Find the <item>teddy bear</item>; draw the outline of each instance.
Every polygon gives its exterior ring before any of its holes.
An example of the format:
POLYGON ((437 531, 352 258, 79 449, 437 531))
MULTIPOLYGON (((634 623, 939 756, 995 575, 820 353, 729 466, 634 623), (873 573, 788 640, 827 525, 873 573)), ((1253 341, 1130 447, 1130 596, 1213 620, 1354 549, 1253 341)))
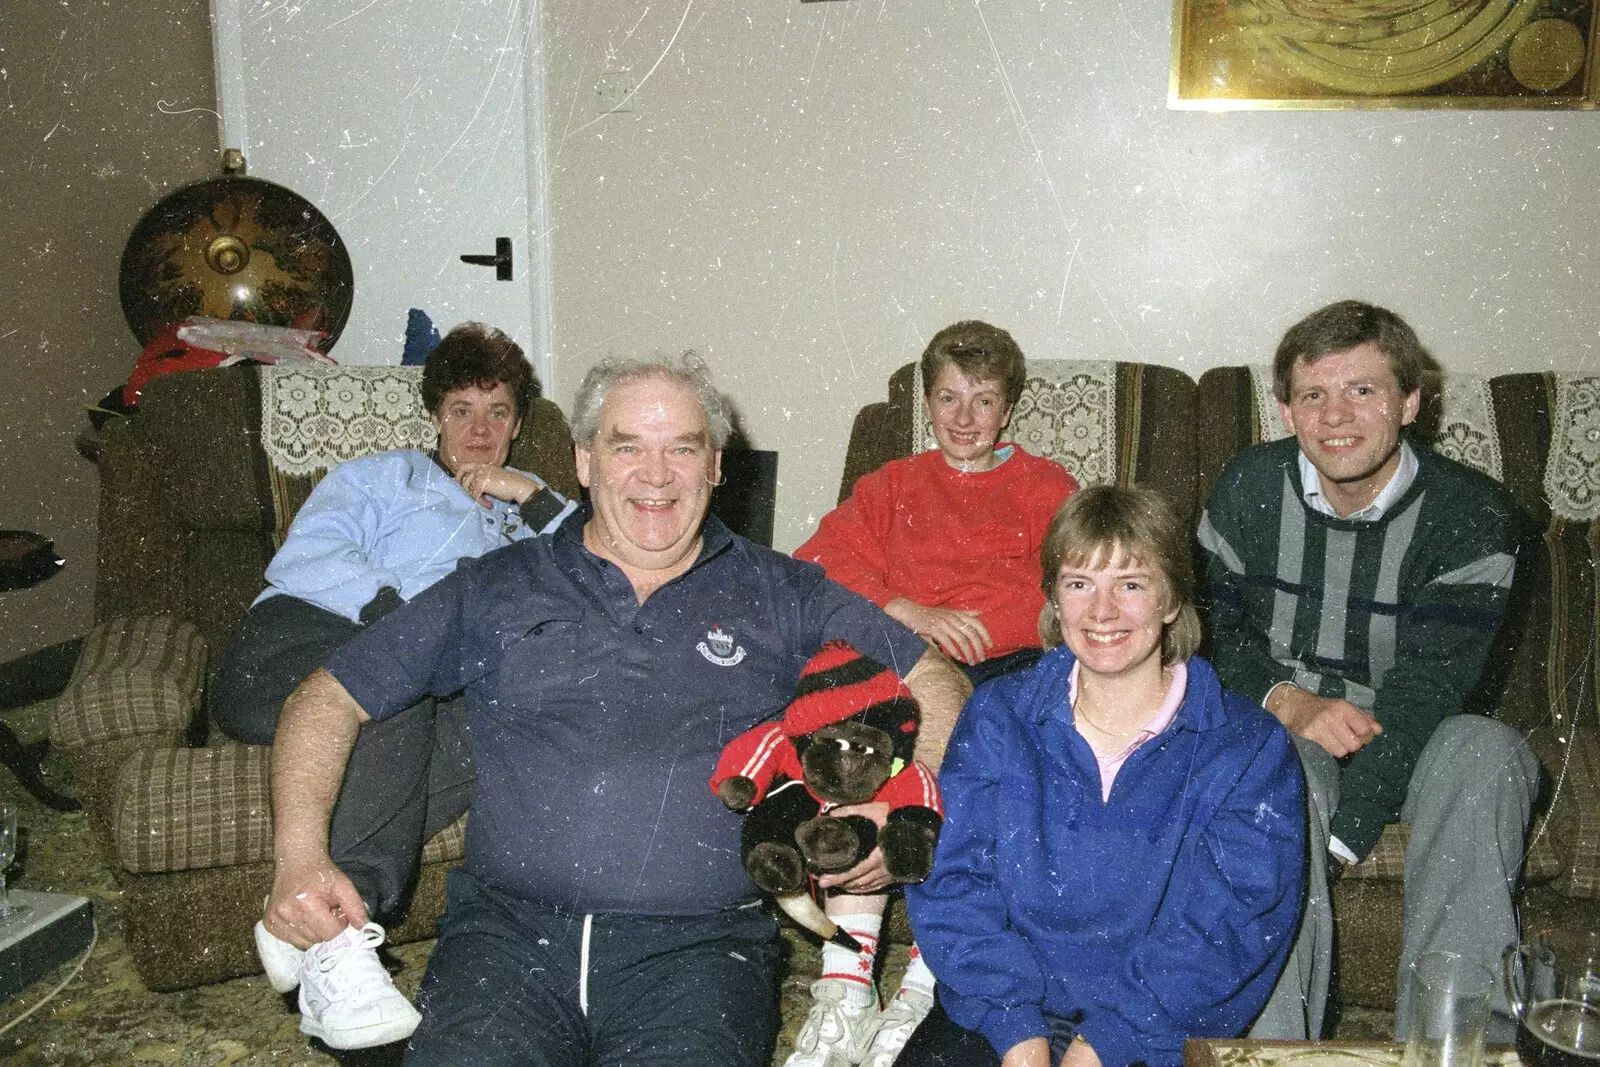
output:
POLYGON ((746 813, 741 836, 741 857, 754 883, 785 901, 808 890, 810 876, 847 870, 881 845, 888 873, 898 881, 915 882, 928 876, 942 819, 942 805, 934 773, 912 756, 920 715, 916 700, 892 671, 841 641, 828 641, 804 667, 794 696, 781 720, 758 725, 727 743, 709 785, 730 810, 746 813), (864 816, 830 817, 831 807, 885 801, 891 807, 883 829, 864 816))

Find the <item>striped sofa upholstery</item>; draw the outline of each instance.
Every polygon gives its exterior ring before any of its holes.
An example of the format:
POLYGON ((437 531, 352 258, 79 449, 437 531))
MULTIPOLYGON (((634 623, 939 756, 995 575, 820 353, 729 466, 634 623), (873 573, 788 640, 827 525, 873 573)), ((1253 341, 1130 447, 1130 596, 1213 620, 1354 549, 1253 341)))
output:
MULTIPOLYGON (((96 619, 69 685, 52 711, 51 736, 72 765, 75 785, 104 855, 124 892, 127 936, 140 974, 151 989, 177 989, 259 971, 249 931, 271 882, 270 750, 210 736, 202 706, 207 664, 262 586, 263 572, 298 509, 327 468, 309 452, 340 458, 422 441, 427 419, 415 398, 418 368, 334 368, 311 407, 298 381, 274 380, 270 369, 240 366, 166 376, 147 386, 138 416, 108 426, 102 462, 96 619), (269 456, 281 439, 293 441, 289 461, 269 456), (271 424, 292 415, 292 434, 273 436, 271 424)), ((554 403, 539 399, 511 453, 511 465, 537 471, 565 495, 579 493, 566 421, 554 403)), ((442 903, 443 871, 462 855, 463 825, 458 823, 427 844, 415 907, 391 935, 398 941, 430 936, 442 903)))

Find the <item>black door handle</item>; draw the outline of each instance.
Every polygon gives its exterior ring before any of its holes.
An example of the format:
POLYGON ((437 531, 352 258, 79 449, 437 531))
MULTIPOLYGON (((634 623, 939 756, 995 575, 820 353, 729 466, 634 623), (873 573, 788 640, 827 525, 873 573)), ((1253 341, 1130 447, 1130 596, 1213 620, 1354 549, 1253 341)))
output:
POLYGON ((505 281, 513 280, 512 241, 510 237, 497 237, 495 243, 495 251, 494 255, 462 254, 459 260, 470 265, 491 266, 496 267, 496 280, 505 281))

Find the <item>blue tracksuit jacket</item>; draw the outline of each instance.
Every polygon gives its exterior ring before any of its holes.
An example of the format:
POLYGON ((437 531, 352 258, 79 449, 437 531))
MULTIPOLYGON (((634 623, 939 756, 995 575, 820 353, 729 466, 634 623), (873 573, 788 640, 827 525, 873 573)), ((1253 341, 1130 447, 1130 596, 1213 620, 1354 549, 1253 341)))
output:
POLYGON ((1170 728, 1134 751, 1115 779, 1110 801, 1102 804, 1098 766, 1087 742, 1074 730, 1067 694, 1073 654, 1062 646, 1028 672, 1007 676, 979 689, 962 712, 939 775, 947 813, 930 878, 905 892, 916 940, 939 981, 941 1002, 954 1022, 984 1035, 1000 1054, 1026 1038, 1049 1035, 1045 1014, 1072 1022, 1108 1067, 1179 1065, 1185 1036, 1236 1036, 1260 1013, 1287 957, 1298 923, 1306 866, 1304 780, 1289 734, 1257 704, 1222 688, 1208 662, 1190 659, 1186 696, 1170 728))

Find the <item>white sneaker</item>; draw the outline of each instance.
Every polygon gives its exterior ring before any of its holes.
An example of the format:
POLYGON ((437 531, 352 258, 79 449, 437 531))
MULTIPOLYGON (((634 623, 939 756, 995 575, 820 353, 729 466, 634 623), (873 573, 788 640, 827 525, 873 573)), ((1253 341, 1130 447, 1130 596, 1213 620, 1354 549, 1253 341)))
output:
POLYGON ((810 988, 813 1002, 806 1021, 796 1038, 794 1051, 785 1063, 785 1067, 853 1067, 860 1062, 873 1036, 878 1016, 875 1002, 859 1005, 848 1002, 846 982, 839 979, 824 978, 813 982, 810 988))
POLYGON ((876 1033, 861 1067, 891 1067, 913 1033, 931 1010, 933 999, 930 995, 911 989, 902 988, 892 999, 887 1008, 879 1015, 876 1033))
POLYGON ((281 994, 294 990, 300 983, 300 972, 303 962, 305 951, 272 935, 259 920, 254 929, 255 945, 269 983, 274 991, 281 994))
POLYGON ((420 1021, 420 1014, 395 987, 374 950, 385 941, 382 927, 370 922, 360 929, 349 927, 337 937, 306 949, 300 975, 300 1031, 321 1040, 331 1048, 343 1050, 373 1047, 409 1038, 420 1021))

